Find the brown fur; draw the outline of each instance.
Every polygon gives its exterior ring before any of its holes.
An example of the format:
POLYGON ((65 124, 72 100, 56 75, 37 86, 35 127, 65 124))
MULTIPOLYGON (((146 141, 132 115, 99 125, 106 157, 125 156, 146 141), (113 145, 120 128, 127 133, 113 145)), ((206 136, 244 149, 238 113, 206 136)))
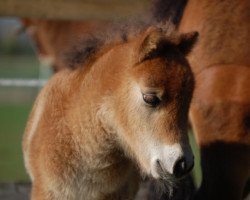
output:
MULTIPOLYGON (((166 144, 179 143, 188 147, 186 120, 194 83, 191 71, 179 47, 181 41, 185 44, 186 40, 178 40, 178 36, 163 31, 154 38, 153 43, 149 40, 145 44, 145 39, 158 32, 160 28, 152 28, 125 43, 116 44, 112 47, 107 47, 92 57, 87 66, 72 71, 68 70, 63 70, 55 75, 42 90, 37 99, 29 119, 24 137, 23 146, 26 167, 33 181, 32 194, 32 199, 36 200, 69 199, 101 200, 122 199, 132 199, 136 192, 139 179, 139 175, 135 165, 138 165, 142 173, 149 173, 144 155, 148 149, 141 146, 143 135, 141 131, 147 131, 154 130, 152 137, 166 144), (162 101, 160 107, 153 109, 143 104, 141 93, 137 94, 134 87, 139 86, 142 90, 150 88, 158 88, 162 95, 162 101), (142 43, 147 51, 152 53, 151 57, 146 60, 140 60, 142 43), (158 38, 165 38, 167 42, 165 47, 161 47, 161 52, 154 42, 158 45, 158 38)), ((187 35, 187 40, 195 40, 187 35)), ((180 38, 186 38, 183 34, 180 38)))
POLYGON ((194 30, 200 32, 200 38, 199 43, 194 49, 189 59, 197 81, 197 85, 190 112, 191 120, 198 143, 201 148, 203 179, 201 187, 196 197, 198 199, 217 199, 238 200, 242 198, 243 189, 247 180, 250 176, 250 141, 249 128, 250 96, 249 84, 250 74, 250 22, 250 1, 246 0, 239 1, 229 0, 225 1, 193 0, 189 0, 186 7, 179 27, 180 31, 186 32, 194 30))

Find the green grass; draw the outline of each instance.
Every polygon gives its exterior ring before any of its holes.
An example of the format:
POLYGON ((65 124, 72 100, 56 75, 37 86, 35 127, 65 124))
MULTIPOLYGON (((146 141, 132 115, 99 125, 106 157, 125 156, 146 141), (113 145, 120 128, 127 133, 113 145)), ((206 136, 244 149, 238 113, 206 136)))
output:
MULTIPOLYGON (((35 97, 38 90, 37 88, 17 87, 0 87, 0 182, 7 181, 24 181, 29 179, 25 171, 23 162, 21 144, 25 125, 35 97)), ((16 56, 10 55, 0 55, 0 78, 38 78, 39 72, 39 64, 37 58, 33 55, 20 55, 16 56)))
POLYGON ((0 130, 0 181, 12 181, 29 180, 24 169, 22 154, 21 147, 21 143, 24 130, 26 121, 31 108, 31 103, 26 105, 0 105, 0 122, 1 120, 0 130))

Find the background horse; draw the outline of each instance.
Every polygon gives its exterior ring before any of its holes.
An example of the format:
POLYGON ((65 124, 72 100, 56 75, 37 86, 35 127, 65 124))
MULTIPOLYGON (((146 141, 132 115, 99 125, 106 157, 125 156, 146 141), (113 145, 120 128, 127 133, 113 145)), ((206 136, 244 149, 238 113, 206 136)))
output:
MULTIPOLYGON (((74 68, 76 65, 69 65, 69 63, 66 63, 64 59, 66 53, 68 53, 64 51, 71 48, 72 44, 72 38, 74 39, 75 43, 80 41, 83 38, 89 38, 93 39, 92 36, 102 32, 106 33, 111 27, 109 22, 105 21, 80 21, 52 20, 32 19, 24 18, 26 19, 21 19, 21 21, 23 28, 29 35, 32 39, 33 44, 34 42, 36 52, 40 62, 51 66, 54 72, 58 71, 61 69, 68 67, 74 68)), ((81 41, 81 45, 88 45, 90 44, 85 44, 81 41)), ((91 51, 91 49, 84 48, 87 50, 91 51)), ((92 46, 92 44, 89 45, 92 46)))
MULTIPOLYGON (((237 1, 231 0, 224 1, 194 0, 181 0, 183 9, 185 4, 186 6, 179 21, 179 30, 183 32, 195 30, 199 32, 200 36, 199 42, 190 56, 189 59, 197 82, 191 106, 190 114, 190 118, 196 138, 201 150, 201 163, 203 179, 201 186, 195 198, 204 200, 208 199, 213 200, 219 199, 236 200, 242 199, 244 186, 250 175, 250 135, 249 131, 250 123, 250 89, 249 85, 250 73, 250 22, 250 0, 237 1)), ((164 6, 168 7, 170 1, 156 0, 157 9, 155 14, 164 12, 164 6)), ((166 20, 162 14, 162 21, 166 20)))
POLYGON ((33 182, 32 199, 89 199, 93 200, 118 199, 126 199, 134 197, 138 175, 135 165, 137 165, 143 174, 147 174, 159 180, 165 180, 170 192, 180 178, 187 174, 193 167, 193 156, 188 142, 187 129, 187 121, 189 104, 191 100, 194 83, 191 71, 185 56, 189 53, 197 38, 197 33, 193 33, 178 35, 170 29, 164 29, 152 27, 135 37, 126 39, 126 41, 106 45, 91 56, 85 66, 72 71, 67 69, 63 70, 55 75, 42 90, 36 101, 29 120, 24 138, 23 148, 26 167, 33 182), (132 186, 132 190, 127 191, 132 186))

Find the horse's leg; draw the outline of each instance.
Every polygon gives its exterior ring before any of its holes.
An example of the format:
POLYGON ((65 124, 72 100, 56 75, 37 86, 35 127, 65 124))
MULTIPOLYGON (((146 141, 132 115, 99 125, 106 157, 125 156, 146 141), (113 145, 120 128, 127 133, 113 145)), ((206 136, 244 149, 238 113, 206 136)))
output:
POLYGON ((250 198, 250 178, 249 178, 245 186, 244 190, 243 197, 245 200, 249 200, 250 198))
POLYGON ((249 169, 249 160, 250 156, 249 147, 245 145, 235 144, 229 144, 221 142, 220 143, 216 143, 205 146, 201 146, 201 163, 203 179, 201 186, 198 191, 195 198, 196 199, 209 200, 207 199, 219 200, 223 199, 230 200, 238 200, 242 199, 243 190, 247 180, 247 172, 249 169))
POLYGON ((192 119, 192 123, 201 152, 201 161, 202 175, 203 177, 201 186, 196 195, 195 199, 204 200, 220 200, 224 199, 229 200, 242 200, 243 190, 248 178, 250 170, 250 146, 239 141, 229 142, 227 138, 232 137, 233 139, 233 133, 226 129, 231 129, 229 123, 225 123, 226 113, 219 115, 221 117, 215 117, 218 115, 215 111, 216 105, 212 105, 213 109, 208 112, 205 104, 201 104, 200 107, 194 108, 196 106, 192 106, 191 111, 192 119), (221 127, 224 126, 225 130, 221 131, 219 127, 221 127), (209 117, 210 114, 214 117, 209 117))

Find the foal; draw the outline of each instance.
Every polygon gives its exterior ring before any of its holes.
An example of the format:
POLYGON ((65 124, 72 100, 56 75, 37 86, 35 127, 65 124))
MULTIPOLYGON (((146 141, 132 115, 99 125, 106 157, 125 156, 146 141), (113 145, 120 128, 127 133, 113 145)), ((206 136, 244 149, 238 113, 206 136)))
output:
POLYGON ((187 115, 194 85, 193 76, 185 57, 190 51, 197 38, 197 33, 191 33, 179 35, 173 31, 155 27, 150 28, 125 42, 116 43, 102 48, 99 52, 92 56, 84 67, 71 71, 65 69, 56 74, 41 91, 35 103, 29 119, 24 137, 23 146, 25 164, 32 181, 32 200, 76 199, 93 200, 132 199, 136 192, 139 181, 138 167, 142 174, 147 174, 156 179, 163 179, 171 187, 192 169, 193 163, 193 156, 188 142, 187 131, 187 115))

